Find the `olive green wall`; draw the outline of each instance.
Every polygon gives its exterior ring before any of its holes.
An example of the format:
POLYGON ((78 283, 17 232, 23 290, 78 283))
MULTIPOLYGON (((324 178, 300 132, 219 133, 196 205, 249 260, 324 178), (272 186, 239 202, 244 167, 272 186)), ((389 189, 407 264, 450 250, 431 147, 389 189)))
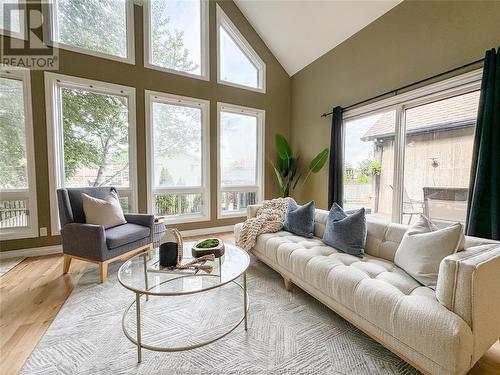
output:
MULTIPOLYGON (((338 105, 345 107, 355 103, 482 58, 486 49, 500 46, 500 1, 483 2, 479 1, 405 1, 347 40, 312 63, 292 77, 292 119, 291 136, 294 149, 300 151, 306 160, 311 158, 322 149, 329 146, 331 118, 321 118, 320 115, 338 105)), ((327 167, 311 178, 304 188, 294 194, 298 201, 315 200, 317 206, 327 208, 327 167)))
MULTIPOLYGON (((266 111, 265 126, 266 134, 265 151, 274 151, 273 136, 277 131, 289 136, 291 88, 290 78, 232 1, 218 1, 221 7, 266 64, 266 94, 217 84, 216 27, 216 1, 210 1, 210 82, 144 68, 143 63, 143 18, 142 7, 134 6, 135 54, 135 65, 90 56, 60 49, 60 68, 58 73, 129 86, 136 89, 137 162, 139 211, 147 212, 145 116, 144 90, 151 90, 210 100, 210 151, 211 163, 210 167, 211 179, 211 221, 178 225, 181 230, 186 230, 212 226, 223 226, 233 224, 243 219, 217 220, 217 168, 217 101, 262 109, 266 111)), ((37 190, 39 227, 47 227, 50 234, 50 215, 48 173, 47 140, 43 71, 31 71, 37 190)), ((3 251, 60 244, 60 236, 49 236, 27 239, 0 241, 0 248, 3 251)), ((271 170, 265 169, 265 197, 272 197, 278 194, 271 170)))

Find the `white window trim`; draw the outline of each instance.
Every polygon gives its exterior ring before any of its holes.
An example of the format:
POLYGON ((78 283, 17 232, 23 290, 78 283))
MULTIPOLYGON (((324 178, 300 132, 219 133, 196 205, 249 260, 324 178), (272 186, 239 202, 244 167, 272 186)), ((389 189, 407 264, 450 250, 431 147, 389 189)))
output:
POLYGON ((29 226, 20 228, 5 228, 0 230, 0 234, 1 240, 5 240, 38 237, 38 214, 37 209, 36 172, 34 146, 34 140, 31 93, 30 70, 21 68, 7 67, 0 65, 0 76, 6 78, 21 80, 23 84, 23 92, 26 142, 28 185, 28 189, 16 189, 0 191, 1 198, 28 198, 29 220, 29 226))
POLYGON ((122 57, 71 45, 61 42, 55 40, 56 35, 58 35, 57 9, 58 5, 56 0, 49 0, 51 5, 50 9, 49 20, 50 28, 44 28, 44 43, 53 47, 56 48, 101 58, 125 63, 135 65, 134 15, 134 4, 133 0, 127 0, 126 11, 127 53, 127 57, 122 57))
POLYGON ((173 224, 206 221, 210 220, 211 195, 210 192, 210 102, 206 100, 175 95, 167 93, 147 90, 145 90, 146 128, 146 137, 147 145, 146 149, 147 165, 147 198, 148 212, 154 214, 154 198, 155 192, 160 192, 164 194, 173 193, 197 193, 202 194, 203 200, 202 214, 188 215, 178 215, 165 218, 166 223, 173 224), (153 185, 154 180, 153 155, 153 134, 152 107, 154 102, 184 106, 195 108, 201 108, 202 132, 202 173, 201 186, 171 187, 167 188, 155 189, 153 185))
POLYGON ((26 4, 20 0, 18 1, 19 9, 19 31, 13 31, 8 29, 4 29, 0 27, 0 35, 2 35, 23 40, 25 40, 26 24, 25 18, 25 14, 26 4))
POLYGON ((259 56, 218 4, 216 5, 217 55, 217 82, 221 84, 244 89, 262 93, 266 93, 266 65, 263 60, 259 56), (220 46, 220 27, 223 27, 224 29, 246 56, 256 68, 258 72, 258 88, 226 81, 221 79, 220 46))
POLYGON ((135 88, 99 81, 86 79, 49 72, 44 72, 46 109, 48 158, 49 162, 49 189, 51 213, 51 235, 59 234, 60 228, 57 200, 56 189, 62 187, 64 179, 63 148, 61 126, 60 87, 79 88, 99 93, 123 96, 127 97, 128 101, 129 145, 129 188, 123 188, 117 187, 118 191, 126 191, 129 198, 129 206, 130 212, 137 212, 138 203, 137 194, 137 181, 136 116, 135 88))
POLYGON ((480 90, 482 77, 482 69, 478 69, 448 79, 406 92, 362 106, 348 110, 343 113, 343 118, 344 134, 346 134, 346 122, 383 112, 393 110, 396 112, 395 123, 394 168, 393 173, 393 183, 392 222, 398 223, 402 223, 402 210, 404 183, 404 163, 406 139, 405 118, 405 111, 409 109, 437 101, 442 100, 480 90))
POLYGON ((257 194, 256 202, 261 202, 264 197, 264 166, 265 144, 265 111, 260 109, 245 107, 237 105, 218 102, 217 105, 217 218, 220 219, 246 216, 246 209, 232 212, 223 212, 221 208, 222 200, 222 193, 226 191, 248 192, 255 191, 257 194), (252 116, 257 118, 257 181, 256 185, 245 186, 241 185, 227 186, 222 186, 221 181, 222 174, 221 167, 220 148, 221 144, 220 140, 221 130, 221 111, 252 116))
POLYGON ((201 73, 200 75, 193 73, 185 72, 169 68, 162 67, 154 64, 151 61, 151 56, 150 52, 151 48, 151 42, 150 37, 151 33, 150 12, 150 1, 146 1, 143 8, 144 47, 144 67, 151 69, 183 76, 191 78, 200 79, 206 81, 210 81, 209 46, 209 2, 206 0, 201 0, 201 55, 200 53, 201 61, 201 73))

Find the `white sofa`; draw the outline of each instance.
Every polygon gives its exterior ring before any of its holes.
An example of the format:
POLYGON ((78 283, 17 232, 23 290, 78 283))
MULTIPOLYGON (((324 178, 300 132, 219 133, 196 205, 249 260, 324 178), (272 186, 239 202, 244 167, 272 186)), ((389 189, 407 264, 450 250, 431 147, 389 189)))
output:
MULTIPOLYGON (((408 226, 382 223, 368 218, 368 231, 365 258, 358 258, 338 251, 321 242, 329 211, 316 209, 314 238, 304 238, 285 231, 260 235, 252 252, 258 258, 283 276, 286 289, 293 283, 323 303, 422 372, 433 374, 465 374, 500 336, 500 242, 466 236, 465 250, 447 257, 441 262, 436 291, 423 286, 393 263, 395 253, 408 226)), ((254 217, 259 206, 255 205, 248 208, 248 217, 254 217)), ((237 239, 242 226, 240 222, 234 229, 237 239)))

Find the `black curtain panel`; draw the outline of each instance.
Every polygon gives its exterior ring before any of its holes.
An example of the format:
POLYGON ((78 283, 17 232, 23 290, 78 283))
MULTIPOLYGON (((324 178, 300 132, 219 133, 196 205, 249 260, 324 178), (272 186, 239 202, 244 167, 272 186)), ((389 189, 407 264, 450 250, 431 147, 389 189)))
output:
POLYGON ((466 231, 468 235, 491 239, 500 240, 500 60, 498 52, 493 49, 486 52, 483 73, 477 121, 475 133, 469 192, 466 231))
POLYGON ((328 206, 330 209, 334 202, 343 207, 343 158, 344 154, 343 147, 343 136, 342 117, 343 109, 338 106, 333 109, 332 114, 331 136, 330 145, 329 172, 328 199, 328 206))

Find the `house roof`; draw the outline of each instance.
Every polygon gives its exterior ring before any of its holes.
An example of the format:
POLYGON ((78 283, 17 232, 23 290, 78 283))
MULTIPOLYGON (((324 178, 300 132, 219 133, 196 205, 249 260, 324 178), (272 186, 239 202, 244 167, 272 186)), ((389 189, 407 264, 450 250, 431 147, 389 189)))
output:
MULTIPOLYGON (((419 133, 437 129, 442 130, 448 130, 463 127, 474 126, 477 115, 479 96, 479 90, 471 93, 439 101, 406 110, 406 127, 407 133, 419 133)), ((360 140, 368 141, 380 138, 394 137, 395 128, 394 121, 395 111, 391 111, 383 114, 377 121, 363 136, 360 140)))

